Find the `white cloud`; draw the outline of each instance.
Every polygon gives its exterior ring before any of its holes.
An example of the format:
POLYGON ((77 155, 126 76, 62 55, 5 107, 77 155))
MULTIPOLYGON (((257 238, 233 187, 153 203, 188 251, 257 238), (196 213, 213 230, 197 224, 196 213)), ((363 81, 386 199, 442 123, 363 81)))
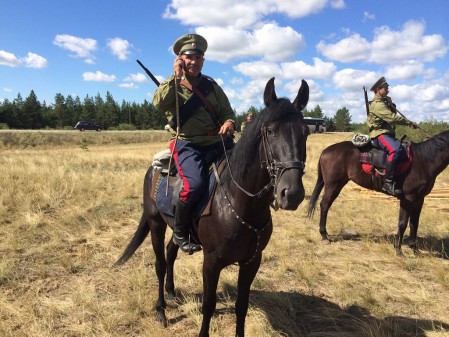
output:
POLYGON ((130 74, 129 76, 125 77, 123 81, 126 82, 148 82, 148 81, 147 77, 143 74, 141 73, 137 73, 135 74, 130 74))
POLYGON ((29 52, 25 58, 23 59, 25 66, 25 67, 32 68, 40 69, 42 68, 46 68, 48 64, 48 61, 44 58, 34 53, 29 52))
POLYGON ((205 58, 224 63, 234 59, 256 57, 260 57, 268 61, 279 61, 291 59, 297 52, 305 48, 305 44, 303 36, 289 27, 279 27, 275 22, 262 25, 253 31, 245 31, 232 27, 220 28, 222 27, 201 27, 197 29, 197 33, 205 37, 208 41, 209 47, 205 58))
POLYGON ((139 87, 132 82, 128 82, 126 83, 122 83, 118 85, 118 86, 122 88, 136 89, 139 87))
POLYGON ((72 57, 85 59, 85 63, 94 64, 94 58, 92 54, 96 50, 97 46, 97 41, 93 39, 87 38, 85 39, 65 34, 58 34, 53 41, 53 45, 54 44, 60 47, 73 53, 74 54, 69 55, 72 57))
POLYGON ((2 50, 0 50, 0 65, 5 65, 11 67, 17 67, 22 65, 28 68, 32 68, 41 69, 47 67, 48 61, 43 57, 32 52, 28 52, 27 56, 23 58, 20 58, 13 54, 2 50))
POLYGON ((260 61, 256 61, 252 62, 243 62, 233 67, 235 70, 253 79, 259 79, 257 80, 280 76, 282 73, 281 67, 277 64, 272 62, 260 61))
POLYGON ((424 65, 420 62, 411 61, 404 64, 396 65, 387 68, 386 73, 385 71, 385 76, 390 79, 407 80, 411 80, 417 77, 422 75, 424 72, 424 65))
POLYGON ((116 76, 114 75, 108 75, 103 73, 99 71, 94 72, 96 73, 91 72, 87 72, 83 73, 83 80, 87 81, 104 82, 113 82, 116 80, 116 76))
POLYGON ((364 11, 363 16, 363 22, 374 20, 376 19, 375 15, 370 13, 366 11, 364 11))
POLYGON ((11 67, 16 67, 20 65, 21 64, 21 60, 14 55, 14 54, 7 52, 3 50, 0 50, 0 65, 3 65, 11 67))
POLYGON ((313 65, 309 65, 302 61, 298 61, 283 63, 281 65, 283 73, 283 78, 294 79, 298 79, 298 77, 305 78, 311 78, 330 79, 335 72, 337 68, 334 63, 330 62, 325 62, 320 59, 315 57, 313 59, 314 63, 313 65))
POLYGON ((327 43, 322 40, 317 45, 317 51, 321 53, 329 59, 334 61, 345 62, 363 61, 368 63, 385 64, 399 63, 409 60, 418 60, 424 62, 431 62, 438 58, 442 58, 447 52, 449 47, 442 36, 437 34, 429 35, 424 35, 425 23, 411 20, 403 24, 403 29, 399 31, 394 31, 387 26, 383 26, 375 30, 375 35, 372 42, 368 41, 360 35, 355 33, 335 43, 327 43))
POLYGON ((345 0, 310 0, 306 1, 290 0, 260 0, 256 1, 250 0, 217 0, 213 1, 205 0, 177 0, 171 2, 166 8, 163 17, 169 19, 179 20, 183 25, 192 26, 210 26, 227 27, 231 25, 239 29, 246 29, 255 25, 264 17, 271 14, 280 14, 285 15, 291 18, 299 18, 320 12, 327 6, 337 9, 341 9, 345 7, 345 0), (208 8, 203 11, 198 11, 198 8, 208 8))
POLYGON ((113 55, 117 56, 119 60, 127 60, 130 53, 129 49, 132 45, 126 40, 116 37, 117 38, 110 39, 108 40, 107 45, 110 49, 113 55))
POLYGON ((338 88, 346 90, 350 90, 362 92, 362 87, 364 86, 371 89, 372 84, 376 82, 380 76, 374 72, 370 71, 346 68, 336 72, 333 78, 334 85, 338 88))
POLYGON ((354 34, 349 37, 343 39, 336 43, 332 44, 328 44, 323 41, 319 42, 316 47, 317 51, 324 55, 329 59, 341 62, 347 62, 362 61, 367 59, 370 53, 371 47, 370 43, 364 38, 358 34, 354 34))
POLYGON ((384 26, 376 30, 374 39, 372 43, 372 52, 370 58, 371 62, 383 64, 410 59, 416 59, 428 62, 442 57, 447 53, 449 46, 445 43, 444 38, 440 35, 435 34, 431 35, 424 35, 425 23, 411 20, 405 23, 402 31, 393 31, 388 27, 384 26))

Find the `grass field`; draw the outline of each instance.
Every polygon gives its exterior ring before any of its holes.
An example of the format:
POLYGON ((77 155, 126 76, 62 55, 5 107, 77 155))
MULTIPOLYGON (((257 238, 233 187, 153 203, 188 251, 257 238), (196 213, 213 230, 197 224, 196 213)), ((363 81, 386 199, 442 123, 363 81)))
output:
MULTIPOLYGON (((115 336, 197 336, 201 322, 201 253, 190 256, 179 253, 175 268, 175 279, 179 299, 168 304, 169 327, 164 328, 154 320, 157 285, 151 241, 147 240, 129 262, 119 269, 111 268, 137 227, 141 212, 143 178, 154 154, 167 146, 167 134, 162 132, 46 132, 0 131, 0 337, 115 336)), ((403 258, 396 257, 391 241, 397 225, 398 202, 393 198, 348 184, 330 210, 327 229, 335 242, 323 246, 318 230, 318 212, 310 222, 306 218, 307 198, 295 212, 273 211, 274 232, 253 285, 245 331, 249 337, 307 336, 316 337, 389 337, 416 336, 420 337, 449 336, 449 205, 449 173, 447 169, 438 178, 432 194, 425 201, 418 232, 422 253, 416 257, 406 245, 403 258)), ((211 336, 233 336, 235 327, 234 304, 236 292, 237 267, 231 266, 223 271, 219 282, 217 311, 212 321, 211 336)), ((309 138, 307 166, 304 181, 307 197, 313 189, 319 155, 326 146, 351 137, 349 133, 312 134, 309 138)))

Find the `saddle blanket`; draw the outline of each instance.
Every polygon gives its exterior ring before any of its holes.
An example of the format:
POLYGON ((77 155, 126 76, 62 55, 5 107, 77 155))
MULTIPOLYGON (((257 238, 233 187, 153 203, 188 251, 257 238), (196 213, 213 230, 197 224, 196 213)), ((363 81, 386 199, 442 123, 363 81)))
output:
MULTIPOLYGON (((157 208, 166 215, 170 217, 174 218, 174 210, 173 205, 175 205, 178 195, 174 193, 176 188, 170 183, 167 190, 167 180, 170 176, 166 174, 161 174, 161 170, 157 173, 158 170, 154 170, 155 175, 158 174, 159 176, 156 183, 157 185, 155 191, 155 199, 157 208)), ((214 192, 216 184, 216 179, 215 175, 211 169, 208 178, 208 193, 204 193, 200 199, 196 204, 193 211, 193 215, 195 219, 195 223, 203 214, 203 213, 207 213, 206 207, 208 206, 209 199, 211 198, 214 192)), ((176 191, 178 194, 179 192, 177 189, 176 191)), ((177 179, 180 179, 178 175, 177 179)), ((173 180, 173 177, 170 178, 173 180)))

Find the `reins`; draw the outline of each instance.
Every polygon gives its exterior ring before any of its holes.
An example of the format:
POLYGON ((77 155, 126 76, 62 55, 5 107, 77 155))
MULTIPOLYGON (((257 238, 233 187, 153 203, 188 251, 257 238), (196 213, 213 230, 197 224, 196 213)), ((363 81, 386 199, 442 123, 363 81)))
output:
MULTIPOLYGON (((261 167, 265 162, 265 167, 269 174, 271 180, 256 193, 252 193, 243 188, 234 178, 228 156, 226 150, 223 138, 222 139, 223 148, 224 148, 225 157, 229 172, 232 181, 243 193, 252 198, 260 198, 274 186, 274 194, 275 206, 271 205, 276 211, 278 208, 276 194, 277 183, 280 177, 287 169, 299 169, 304 170, 306 164, 302 161, 295 161, 279 162, 274 159, 267 137, 267 133, 265 127, 262 127, 261 132, 263 149, 265 156, 265 160, 261 160, 261 167)), ((217 175, 216 173, 217 181, 219 181, 218 173, 217 175)), ((214 165, 214 173, 216 169, 214 165)))
MULTIPOLYGON (((222 141, 226 162, 232 182, 244 193, 251 198, 261 198, 272 187, 274 187, 273 193, 274 197, 274 204, 270 205, 277 211, 279 208, 276 196, 276 190, 278 181, 283 172, 289 169, 299 169, 303 170, 306 164, 302 161, 295 161, 279 162, 274 159, 267 137, 267 132, 264 126, 261 130, 262 143, 265 156, 265 160, 261 160, 261 167, 265 166, 270 176, 270 181, 256 193, 252 193, 243 188, 234 178, 232 174, 232 170, 226 150, 223 138, 222 141)), ((256 257, 260 250, 260 241, 262 233, 271 222, 271 215, 267 222, 261 228, 257 228, 246 222, 242 218, 236 211, 232 205, 230 200, 227 195, 225 190, 223 189, 225 199, 235 217, 242 225, 246 226, 249 230, 253 231, 256 236, 256 248, 251 258, 242 265, 246 265, 252 262, 256 257)), ((222 185, 220 179, 216 165, 213 162, 213 170, 218 184, 222 185)))

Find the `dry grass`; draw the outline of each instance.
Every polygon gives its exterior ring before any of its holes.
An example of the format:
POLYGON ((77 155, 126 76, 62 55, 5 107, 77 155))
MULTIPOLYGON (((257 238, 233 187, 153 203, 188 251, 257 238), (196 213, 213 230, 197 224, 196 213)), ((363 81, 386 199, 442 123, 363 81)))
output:
MULTIPOLYGON (((121 253, 135 229, 141 213, 141 191, 144 175, 154 153, 166 147, 165 136, 148 133, 68 133, 63 135, 52 133, 50 138, 41 132, 35 141, 32 133, 15 135, 16 143, 2 139, 0 162, 0 291, 0 336, 58 336, 196 336, 201 322, 201 254, 178 256, 175 278, 180 301, 170 302, 167 312, 171 324, 164 329, 154 320, 154 308, 157 295, 157 283, 154 271, 154 257, 149 239, 126 265, 117 270, 109 268, 121 253), (89 143, 87 149, 80 143, 83 138, 89 143), (61 143, 68 134, 74 139, 61 143)), ((322 245, 318 231, 318 214, 310 223, 306 218, 306 202, 295 212, 273 212, 275 227, 271 242, 265 252, 260 270, 253 284, 246 326, 247 336, 274 337, 282 336, 345 337, 449 336, 449 262, 447 258, 449 223, 447 191, 449 174, 446 169, 440 176, 433 190, 439 191, 425 201, 419 234, 423 254, 415 256, 404 246, 405 258, 397 258, 390 240, 396 229, 398 206, 394 199, 348 184, 329 212, 328 230, 336 241, 330 245, 322 245)), ((218 291, 219 304, 212 322, 211 336, 233 336, 235 327, 234 306, 236 290, 237 267, 231 265, 222 272, 218 291)), ((315 183, 318 157, 324 147, 351 136, 342 133, 313 135, 309 138, 307 170, 304 181, 309 196, 315 183)))

